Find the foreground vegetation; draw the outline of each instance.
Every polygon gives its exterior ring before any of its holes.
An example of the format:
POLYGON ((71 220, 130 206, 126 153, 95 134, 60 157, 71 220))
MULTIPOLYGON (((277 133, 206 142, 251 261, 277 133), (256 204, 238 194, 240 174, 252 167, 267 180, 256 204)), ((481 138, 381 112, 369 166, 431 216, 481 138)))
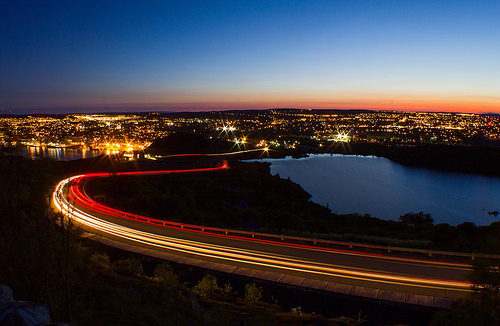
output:
MULTIPOLYGON (((117 164, 108 157, 70 162, 57 162, 49 160, 32 161, 16 157, 0 156, 0 282, 13 288, 15 299, 40 302, 49 308, 54 321, 71 322, 77 325, 154 325, 158 324, 173 325, 351 325, 370 324, 370 315, 357 314, 330 319, 302 311, 299 301, 295 308, 282 310, 270 294, 263 291, 262 286, 246 279, 238 283, 221 281, 219 276, 172 268, 168 263, 114 251, 78 238, 78 229, 70 224, 57 225, 61 217, 47 209, 47 191, 64 177, 85 172, 126 170, 146 168, 140 164, 117 164)), ((369 216, 332 214, 329 209, 308 201, 309 195, 298 185, 270 174, 268 164, 235 162, 230 170, 211 173, 169 175, 156 178, 138 177, 113 177, 94 180, 88 187, 96 194, 105 194, 107 204, 143 214, 192 223, 275 232, 316 232, 324 235, 370 239, 385 237, 408 239, 423 245, 455 247, 454 241, 459 237, 461 246, 472 243, 475 249, 489 250, 495 246, 497 224, 482 228, 467 224, 456 227, 433 225, 430 217, 424 214, 408 215, 400 221, 384 221, 369 216), (440 241, 437 232, 450 229, 448 241, 440 241), (120 198, 130 198, 126 203, 120 198)), ((456 303, 454 309, 442 312, 435 317, 436 324, 458 324, 462 321, 477 320, 493 325, 498 321, 498 271, 489 264, 480 265, 476 274, 477 295, 469 300, 456 303)), ((418 324, 408 320, 407 324, 418 324)))
POLYGON ((96 248, 97 244, 79 239, 77 226, 60 222, 62 217, 48 210, 47 193, 49 188, 66 176, 80 173, 84 170, 103 171, 112 168, 112 161, 105 158, 76 162, 32 161, 17 157, 0 157, 0 283, 12 287, 15 300, 33 301, 41 303, 49 308, 53 320, 59 322, 70 322, 76 325, 240 325, 287 325, 291 324, 348 325, 360 325, 363 320, 357 317, 329 319, 313 314, 301 313, 300 308, 293 311, 283 311, 275 302, 264 299, 263 290, 259 285, 250 282, 239 291, 234 290, 231 284, 218 284, 217 278, 211 275, 200 275, 197 281, 190 275, 176 273, 169 264, 155 260, 149 260, 122 253, 110 259, 106 248, 96 248))

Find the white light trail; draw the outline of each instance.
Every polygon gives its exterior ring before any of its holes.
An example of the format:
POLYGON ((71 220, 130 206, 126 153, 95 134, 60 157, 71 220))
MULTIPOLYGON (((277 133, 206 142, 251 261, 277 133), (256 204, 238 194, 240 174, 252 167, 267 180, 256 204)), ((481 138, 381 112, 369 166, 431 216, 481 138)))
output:
MULTIPOLYGON (((315 274, 336 278, 346 278, 356 280, 443 290, 457 290, 466 292, 470 291, 470 283, 455 281, 434 279, 376 272, 360 269, 355 269, 270 253, 213 244, 171 237, 155 233, 147 232, 127 227, 104 220, 93 214, 85 212, 69 201, 70 196, 76 196, 71 189, 71 184, 89 176, 101 176, 109 174, 92 174, 75 176, 61 181, 57 186, 52 196, 52 201, 59 211, 66 217, 74 220, 92 230, 93 233, 103 233, 141 244, 151 246, 163 250, 169 250, 181 254, 188 254, 200 258, 220 260, 229 264, 234 263, 248 264, 257 269, 271 269, 285 272, 290 271, 310 274, 313 279, 315 274)), ((151 173, 158 173, 161 171, 155 171, 151 173)))

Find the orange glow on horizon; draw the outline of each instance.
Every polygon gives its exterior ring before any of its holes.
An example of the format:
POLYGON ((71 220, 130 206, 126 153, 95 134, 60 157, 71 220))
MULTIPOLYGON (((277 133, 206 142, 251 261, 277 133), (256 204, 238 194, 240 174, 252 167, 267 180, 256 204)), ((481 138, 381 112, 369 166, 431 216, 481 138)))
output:
MULTIPOLYGON (((447 95, 443 96, 420 94, 422 95, 393 94, 359 94, 355 93, 341 94, 336 93, 326 94, 320 92, 312 94, 299 93, 259 94, 240 94, 222 95, 203 93, 190 96, 186 94, 179 94, 171 99, 163 94, 152 93, 123 98, 116 94, 106 103, 101 103, 98 99, 89 98, 76 106, 75 110, 96 111, 102 110, 143 111, 206 111, 256 109, 291 108, 306 109, 357 109, 380 110, 415 111, 440 112, 478 113, 500 113, 500 97, 488 96, 447 95)), ((72 107, 71 103, 65 103, 63 107, 72 107)))
POLYGON ((138 94, 136 103, 126 103, 119 101, 123 105, 133 107, 142 107, 151 109, 158 108, 169 108, 188 111, 229 110, 234 109, 265 109, 280 108, 321 109, 358 109, 381 110, 448 112, 479 113, 492 112, 500 113, 500 96, 475 95, 455 93, 451 94, 423 93, 382 93, 360 92, 342 92, 334 91, 330 93, 320 92, 292 92, 288 91, 278 92, 269 91, 227 94, 215 90, 211 92, 204 91, 194 94, 171 94, 167 97, 163 94, 152 92, 146 97, 138 94))

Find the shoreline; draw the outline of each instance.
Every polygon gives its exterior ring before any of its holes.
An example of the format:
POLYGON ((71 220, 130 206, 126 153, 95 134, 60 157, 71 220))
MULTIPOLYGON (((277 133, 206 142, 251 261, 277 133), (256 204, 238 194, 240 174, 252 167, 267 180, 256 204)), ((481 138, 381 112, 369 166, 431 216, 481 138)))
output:
MULTIPOLYGON (((494 147, 461 146, 443 145, 426 145, 406 146, 371 144, 347 143, 337 144, 336 148, 323 149, 319 147, 315 150, 303 150, 299 149, 289 150, 270 150, 267 158, 284 158, 289 156, 293 158, 300 158, 315 154, 330 154, 372 156, 381 157, 391 160, 393 162, 406 166, 424 168, 432 170, 453 172, 498 177, 500 177, 500 168, 498 168, 498 162, 500 162, 500 148, 494 147)), ((247 159, 264 158, 253 154, 243 154, 241 159, 247 159)))

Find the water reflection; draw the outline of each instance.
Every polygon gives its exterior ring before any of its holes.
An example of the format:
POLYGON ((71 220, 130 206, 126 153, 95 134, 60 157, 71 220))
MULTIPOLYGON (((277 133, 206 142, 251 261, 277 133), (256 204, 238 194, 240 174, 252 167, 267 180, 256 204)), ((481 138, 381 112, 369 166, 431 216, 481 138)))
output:
POLYGON ((416 212, 430 212, 436 223, 447 223, 454 225, 467 221, 480 225, 486 225, 497 220, 490 212, 500 211, 500 178, 436 171, 402 166, 384 158, 355 156, 329 155, 314 155, 308 158, 296 159, 265 160, 272 163, 271 170, 273 174, 279 173, 282 178, 289 178, 299 184, 313 196, 312 201, 329 206, 335 213, 352 213, 369 214, 380 218, 397 220, 399 216, 411 211, 416 212))
POLYGON ((17 147, 14 152, 16 155, 20 155, 34 160, 39 159, 47 158, 51 158, 57 160, 67 161, 72 160, 95 157, 105 153, 103 151, 71 148, 51 148, 44 146, 31 146, 29 147, 17 147))

